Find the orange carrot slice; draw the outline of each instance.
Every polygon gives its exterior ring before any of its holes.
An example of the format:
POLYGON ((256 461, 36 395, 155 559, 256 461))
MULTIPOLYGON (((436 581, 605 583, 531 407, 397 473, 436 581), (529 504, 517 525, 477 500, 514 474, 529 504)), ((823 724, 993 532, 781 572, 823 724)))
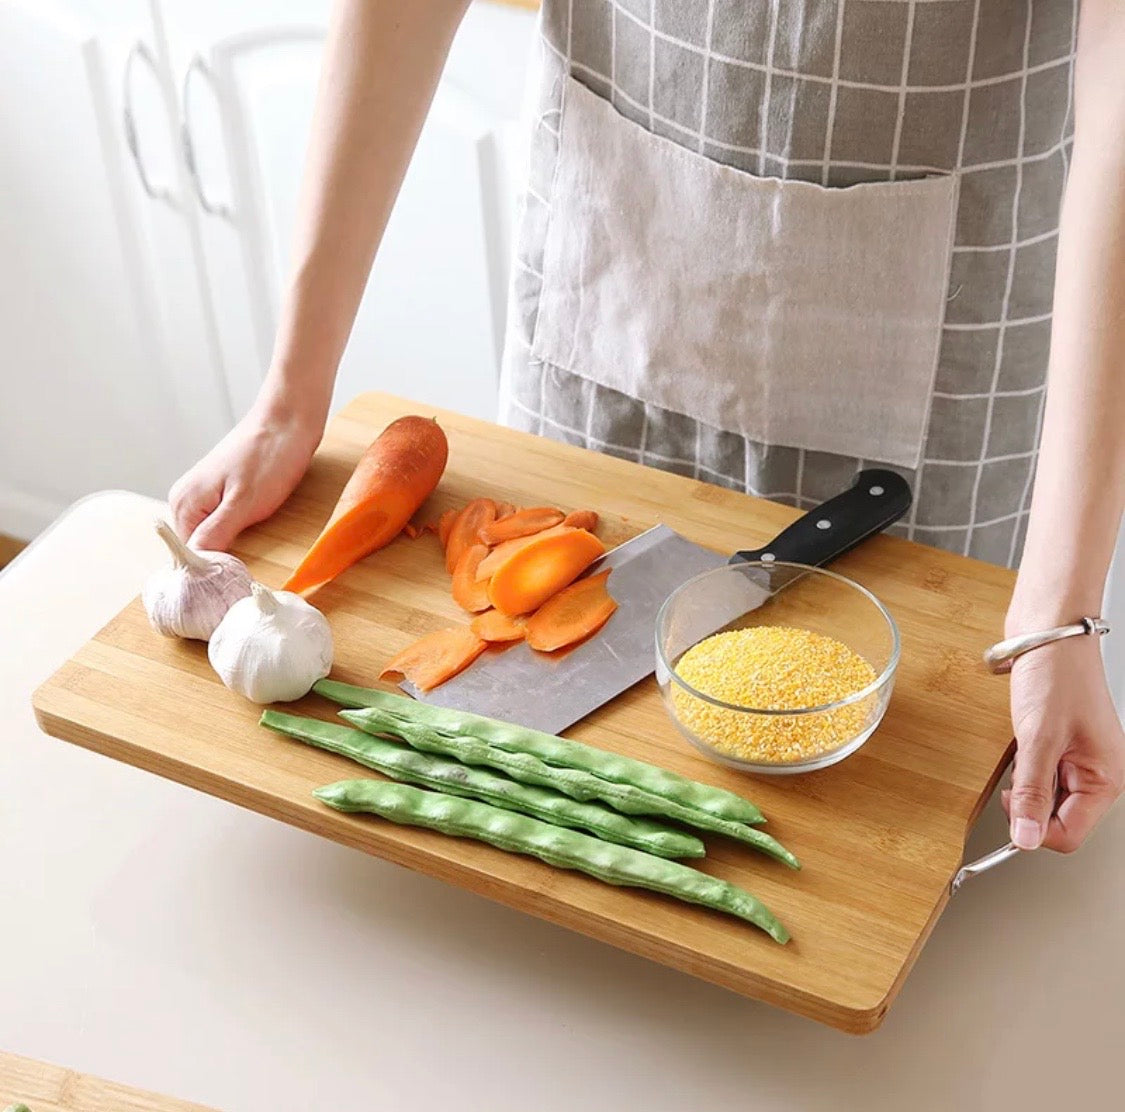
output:
POLYGON ((497 521, 502 520, 517 512, 517 507, 513 504, 509 502, 500 502, 497 506, 497 521))
POLYGON ((526 632, 526 626, 523 619, 510 617, 494 609, 490 609, 476 616, 472 621, 470 627, 475 634, 487 642, 511 642, 524 639, 526 632))
POLYGON ((605 546, 594 535, 583 530, 568 530, 551 536, 537 535, 536 539, 510 556, 493 574, 488 585, 489 599, 495 608, 511 616, 525 614, 535 610, 577 578, 592 562, 605 553, 605 546))
POLYGON ((593 510, 578 510, 570 513, 564 518, 562 523, 570 527, 584 529, 590 532, 595 532, 599 521, 599 515, 593 510))
POLYGON ((564 518, 562 511, 549 507, 537 507, 519 510, 501 520, 500 518, 481 529, 479 536, 481 542, 491 547, 509 540, 541 532, 562 522, 564 518))
POLYGON ((391 423, 361 456, 325 526, 283 588, 306 596, 325 584, 361 558, 382 547, 398 535, 437 484, 446 466, 448 447, 445 434, 433 419, 408 415, 391 423))
POLYGON ((574 582, 550 599, 527 620, 526 638, 531 647, 540 651, 553 651, 583 640, 601 628, 617 608, 617 603, 607 593, 606 582, 610 574, 608 570, 574 582))
POLYGON ((487 582, 477 582, 476 575, 478 566, 488 554, 487 546, 478 544, 466 549, 458 561, 453 573, 452 594, 454 601, 465 610, 474 613, 486 610, 490 607, 487 586, 487 582))
POLYGON ((443 512, 438 521, 435 531, 441 544, 443 549, 447 549, 450 532, 459 514, 459 510, 451 508, 443 512))
POLYGON ((451 528, 446 548, 446 568, 452 574, 465 550, 478 543, 480 530, 495 520, 497 507, 493 500, 486 498, 479 498, 471 501, 460 511, 451 528))
POLYGON ((410 539, 416 539, 423 530, 411 522, 407 522, 403 527, 403 533, 410 539))
POLYGON ((423 691, 428 691, 444 682, 464 669, 484 651, 488 644, 469 629, 463 627, 445 629, 426 635, 396 655, 380 673, 380 680, 395 675, 401 675, 423 691))
POLYGON ((566 526, 558 525, 545 530, 540 533, 522 537, 514 538, 495 547, 477 569, 477 580, 488 580, 499 567, 503 563, 518 550, 537 539, 570 531, 566 526))

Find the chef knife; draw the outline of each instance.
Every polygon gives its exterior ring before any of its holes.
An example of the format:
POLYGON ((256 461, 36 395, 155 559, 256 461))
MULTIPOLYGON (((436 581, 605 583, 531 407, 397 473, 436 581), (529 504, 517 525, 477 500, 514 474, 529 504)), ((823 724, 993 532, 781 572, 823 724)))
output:
MULTIPOLYGON (((650 674, 655 666, 654 630, 657 613, 670 593, 692 577, 726 564, 753 561, 783 561, 822 566, 898 520, 911 505, 911 488, 899 474, 882 468, 860 471, 852 487, 802 515, 761 549, 739 551, 729 558, 697 544, 661 524, 609 551, 589 571, 612 569, 608 589, 619 605, 616 613, 595 637, 558 656, 538 653, 523 642, 511 648, 490 650, 469 668, 431 691, 422 692, 407 681, 400 685, 408 693, 431 704, 463 710, 557 734, 650 674)), ((737 595, 714 600, 700 620, 706 625, 701 637, 722 627, 769 599, 770 591, 749 576, 737 595)))

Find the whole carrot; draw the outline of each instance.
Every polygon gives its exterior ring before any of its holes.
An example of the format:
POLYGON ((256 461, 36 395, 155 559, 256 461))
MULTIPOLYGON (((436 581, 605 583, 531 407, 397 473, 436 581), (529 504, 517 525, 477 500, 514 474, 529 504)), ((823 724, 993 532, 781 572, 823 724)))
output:
POLYGON ((283 588, 304 595, 310 594, 361 558, 386 545, 399 534, 440 480, 447 460, 448 442, 436 420, 410 415, 392 422, 365 451, 343 490, 327 524, 283 588))

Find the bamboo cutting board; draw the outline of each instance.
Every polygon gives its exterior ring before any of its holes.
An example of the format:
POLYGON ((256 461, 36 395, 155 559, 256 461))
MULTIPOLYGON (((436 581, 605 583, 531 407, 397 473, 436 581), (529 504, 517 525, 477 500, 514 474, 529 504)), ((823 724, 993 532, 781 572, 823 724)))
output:
MULTIPOLYGON (((39 689, 33 700, 40 725, 49 733, 443 880, 745 994, 858 1034, 877 1028, 942 909, 968 832, 1011 755, 1005 684, 979 666, 980 651, 998 635, 1012 583, 1011 572, 890 537, 877 537, 833 565, 878 594, 900 623, 904 647, 896 687, 883 725, 860 751, 834 768, 800 776, 756 778, 710 762, 683 741, 667 718, 654 680, 647 679, 569 731, 570 736, 742 793, 762 806, 774 833, 805 862, 799 874, 717 836, 700 867, 759 894, 789 926, 794 940, 783 948, 740 920, 655 895, 611 886, 480 844, 331 811, 311 797, 313 787, 364 772, 347 760, 302 746, 257 726, 258 709, 228 692, 211 673, 202 644, 164 639, 151 631, 138 601, 126 608, 39 689)), ((451 444, 448 469, 425 514, 485 495, 514 502, 600 510, 605 539, 614 544, 660 521, 722 552, 762 545, 796 516, 795 510, 692 480, 438 410, 451 444)), ((325 587, 314 599, 332 623, 337 649, 334 678, 370 686, 390 655, 428 631, 466 621, 453 602, 435 538, 400 538, 325 587)), ((263 582, 280 586, 320 528, 360 453, 390 420, 405 413, 434 411, 390 396, 363 395, 335 418, 304 482, 276 515, 240 537, 235 549, 263 582)), ((312 696, 292 709, 329 719, 336 708, 312 696)))

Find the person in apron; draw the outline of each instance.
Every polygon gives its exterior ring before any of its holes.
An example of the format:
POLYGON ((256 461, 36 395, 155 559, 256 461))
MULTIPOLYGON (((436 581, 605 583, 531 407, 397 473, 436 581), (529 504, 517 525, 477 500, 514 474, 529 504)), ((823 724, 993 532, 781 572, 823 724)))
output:
MULTIPOLYGON (((549 0, 542 5, 530 109, 527 187, 520 204, 501 385, 501 419, 514 427, 805 508, 827 498, 870 463, 895 468, 916 494, 903 536, 1020 570, 1004 632, 1021 638, 1085 620, 1093 632, 1125 502, 1125 133, 1125 9, 1110 1, 1032 0, 549 0)), ((241 528, 272 513, 298 482, 322 433, 335 373, 373 258, 466 0, 434 0, 396 7, 340 0, 331 27, 306 176, 292 276, 272 363, 253 411, 170 492, 177 528, 199 546, 225 548, 241 528)), ((1010 694, 1018 757, 1006 803, 1017 845, 1070 851, 1079 845, 1125 786, 1125 743, 1094 636, 1050 637, 1040 648, 1016 642, 1010 694)))

